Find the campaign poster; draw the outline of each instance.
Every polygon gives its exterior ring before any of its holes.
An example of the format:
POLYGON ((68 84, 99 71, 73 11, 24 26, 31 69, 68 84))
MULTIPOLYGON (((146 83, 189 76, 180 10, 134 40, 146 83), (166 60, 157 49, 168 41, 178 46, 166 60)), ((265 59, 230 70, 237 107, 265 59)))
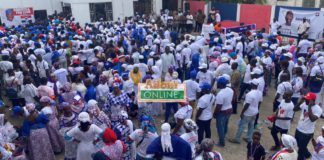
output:
POLYGON ((34 21, 34 12, 32 7, 27 7, 29 8, 14 8, 2 9, 0 10, 0 14, 1 22, 6 24, 6 26, 14 26, 21 25, 26 23, 30 20, 34 21))
POLYGON ((323 32, 324 26, 324 12, 318 11, 317 11, 295 10, 286 8, 280 8, 279 14, 278 21, 281 27, 278 31, 280 31, 281 35, 289 36, 294 37, 298 37, 298 30, 299 26, 303 23, 303 18, 307 18, 306 19, 310 25, 310 28, 308 32, 308 38, 311 39, 319 39, 321 36, 323 32))

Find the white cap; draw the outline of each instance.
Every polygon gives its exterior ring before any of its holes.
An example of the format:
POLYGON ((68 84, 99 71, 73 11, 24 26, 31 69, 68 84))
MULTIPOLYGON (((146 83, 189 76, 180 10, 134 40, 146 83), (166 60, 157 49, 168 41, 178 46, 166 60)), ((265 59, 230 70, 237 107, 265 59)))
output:
POLYGON ((177 45, 179 46, 176 46, 176 51, 181 51, 182 47, 181 49, 181 46, 177 45))
POLYGON ((90 117, 88 113, 86 112, 81 112, 78 117, 78 120, 81 122, 90 122, 90 117))
POLYGON ((177 79, 178 77, 178 72, 173 72, 172 74, 172 78, 177 79))
POLYGON ((144 59, 144 56, 143 55, 139 55, 139 59, 144 59))
POLYGON ((250 83, 255 85, 259 85, 259 81, 256 79, 254 79, 250 81, 250 83))
POLYGON ((220 77, 224 77, 226 80, 230 81, 231 79, 231 78, 228 74, 224 74, 220 77))
POLYGON ((301 61, 303 64, 305 62, 305 58, 304 57, 300 57, 299 56, 298 61, 301 61))
POLYGON ((269 47, 268 43, 264 43, 263 42, 262 47, 269 47))
POLYGON ((319 63, 324 63, 324 57, 322 56, 318 58, 317 61, 319 63))
POLYGON ((272 44, 271 46, 270 44, 270 49, 273 50, 277 49, 276 48, 276 45, 272 44))
POLYGON ((221 60, 222 63, 228 62, 230 60, 226 57, 222 57, 221 60))
POLYGON ((293 56, 292 53, 288 52, 289 53, 285 53, 284 56, 286 56, 290 58, 294 57, 293 56))
POLYGON ((256 68, 253 70, 254 71, 250 73, 252 74, 256 74, 260 75, 262 72, 260 69, 256 68))
POLYGON ((207 68, 207 64, 204 63, 200 65, 199 68, 200 69, 206 69, 207 68))
POLYGON ((149 47, 150 46, 146 45, 145 44, 144 49, 148 50, 146 49, 149 49, 149 47))
POLYGON ((154 56, 155 55, 155 51, 154 53, 153 51, 149 53, 150 56, 154 56))
POLYGON ((159 39, 155 39, 154 42, 156 44, 160 44, 160 40, 159 39))

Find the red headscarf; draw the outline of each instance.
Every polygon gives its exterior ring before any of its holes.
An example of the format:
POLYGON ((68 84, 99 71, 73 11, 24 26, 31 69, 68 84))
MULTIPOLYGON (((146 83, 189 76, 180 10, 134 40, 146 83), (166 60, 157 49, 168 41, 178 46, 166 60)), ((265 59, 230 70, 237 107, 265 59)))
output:
POLYGON ((117 136, 115 132, 109 128, 106 128, 104 132, 102 137, 104 142, 107 144, 110 144, 115 142, 116 140, 117 142, 117 136))

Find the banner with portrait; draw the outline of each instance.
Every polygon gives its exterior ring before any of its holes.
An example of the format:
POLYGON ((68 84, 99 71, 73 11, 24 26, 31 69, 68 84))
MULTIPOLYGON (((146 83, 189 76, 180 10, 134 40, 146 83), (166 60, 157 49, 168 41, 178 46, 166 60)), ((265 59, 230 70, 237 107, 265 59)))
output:
POLYGON ((34 21, 34 12, 32 7, 27 7, 29 8, 16 8, 2 9, 0 10, 0 14, 1 22, 6 24, 6 26, 15 26, 28 23, 29 20, 34 21))
POLYGON ((306 19, 310 25, 310 28, 308 32, 309 39, 317 39, 321 38, 323 32, 324 26, 324 12, 318 11, 298 10, 291 9, 285 8, 280 8, 279 14, 278 21, 281 26, 282 27, 278 30, 282 35, 294 37, 298 37, 298 30, 299 26, 303 23, 303 18, 307 18, 306 19))

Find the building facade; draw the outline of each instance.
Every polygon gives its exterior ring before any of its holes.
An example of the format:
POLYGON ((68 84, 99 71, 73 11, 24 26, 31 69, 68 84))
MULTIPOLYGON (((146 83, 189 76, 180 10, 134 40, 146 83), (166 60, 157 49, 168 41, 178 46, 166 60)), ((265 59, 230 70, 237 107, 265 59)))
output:
POLYGON ((122 19, 126 17, 133 16, 136 12, 140 14, 148 14, 155 13, 159 14, 162 7, 162 0, 0 0, 0 9, 19 8, 32 7, 34 10, 35 18, 45 18, 49 15, 56 13, 65 12, 70 12, 75 19, 81 24, 95 22, 101 18, 107 21, 114 21, 118 20, 118 18, 122 19))

